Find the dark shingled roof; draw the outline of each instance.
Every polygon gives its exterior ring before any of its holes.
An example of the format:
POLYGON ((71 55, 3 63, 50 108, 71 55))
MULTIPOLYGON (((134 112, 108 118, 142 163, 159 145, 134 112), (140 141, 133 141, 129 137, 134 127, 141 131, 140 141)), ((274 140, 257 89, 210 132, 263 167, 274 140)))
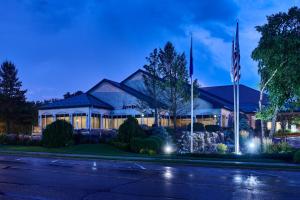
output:
MULTIPOLYGON (((240 107, 241 111, 249 113, 250 112, 255 112, 257 111, 259 107, 258 103, 260 96, 260 92, 247 86, 240 84, 240 107)), ((231 103, 229 104, 233 105, 233 86, 231 85, 227 85, 223 86, 207 87, 202 87, 201 90, 205 91, 218 98, 225 101, 231 103)), ((263 104, 267 104, 267 95, 264 95, 263 104)))
POLYGON ((107 109, 112 110, 113 108, 112 106, 100 100, 89 94, 85 93, 83 94, 65 99, 61 100, 55 101, 51 103, 46 104, 40 107, 41 110, 51 109, 64 108, 84 107, 91 107, 107 109))

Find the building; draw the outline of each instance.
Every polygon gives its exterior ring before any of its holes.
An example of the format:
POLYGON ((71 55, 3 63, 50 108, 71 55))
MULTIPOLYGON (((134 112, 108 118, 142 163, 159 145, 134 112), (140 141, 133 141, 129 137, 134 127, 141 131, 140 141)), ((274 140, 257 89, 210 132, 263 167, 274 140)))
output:
MULTIPOLYGON (((151 102, 153 99, 145 94, 143 76, 148 74, 144 71, 139 69, 121 82, 117 82, 106 79, 105 78, 85 93, 81 95, 53 102, 42 106, 39 110, 39 126, 42 130, 49 124, 58 119, 69 121, 73 125, 74 129, 117 129, 124 121, 129 116, 134 116, 138 120, 140 124, 151 126, 154 122, 153 110, 145 108, 141 108, 141 102, 151 102)), ((199 88, 200 97, 195 100, 196 107, 194 113, 196 121, 205 124, 213 124, 225 127, 231 126, 233 122, 233 90, 232 85, 224 85, 226 86, 206 87, 199 88)), ((246 114, 250 126, 255 128, 255 113, 258 109, 259 91, 253 89, 244 85, 240 85, 240 112, 246 114)), ((181 113, 176 119, 179 126, 187 126, 190 122, 190 112, 188 104, 186 111, 181 113)), ((161 110, 159 117, 159 123, 163 126, 172 126, 172 118, 166 110, 161 110)))

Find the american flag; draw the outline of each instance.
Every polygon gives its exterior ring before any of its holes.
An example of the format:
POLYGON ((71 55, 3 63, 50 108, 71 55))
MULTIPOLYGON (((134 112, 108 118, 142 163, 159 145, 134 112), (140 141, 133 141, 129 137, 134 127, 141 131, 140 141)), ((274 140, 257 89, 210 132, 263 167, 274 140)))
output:
POLYGON ((234 39, 232 39, 232 47, 231 62, 231 81, 234 82, 234 39))
POLYGON ((235 82, 239 81, 241 76, 240 69, 241 69, 240 64, 240 56, 239 39, 239 30, 238 21, 236 27, 236 28, 235 45, 233 45, 234 49, 233 56, 233 78, 234 82, 235 82))

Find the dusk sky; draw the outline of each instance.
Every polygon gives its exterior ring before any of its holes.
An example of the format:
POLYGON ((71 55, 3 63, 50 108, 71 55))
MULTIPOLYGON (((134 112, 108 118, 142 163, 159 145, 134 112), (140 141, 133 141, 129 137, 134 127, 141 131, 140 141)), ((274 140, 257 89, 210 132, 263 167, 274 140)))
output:
POLYGON ((256 46, 260 36, 255 30, 255 26, 266 23, 266 16, 281 11, 286 12, 290 7, 295 5, 299 6, 299 0, 259 0, 255 1, 241 0, 207 1, 141 0, 122 1, 118 0, 0 0, 0 61, 11 60, 16 64, 24 89, 28 90, 27 96, 28 100, 40 100, 52 98, 61 98, 64 93, 80 90, 86 91, 102 79, 107 78, 119 82, 145 64, 145 58, 154 48, 163 47, 167 41, 171 41, 179 52, 185 52, 189 57, 190 31, 194 37, 194 71, 202 86, 210 86, 230 84, 230 64, 231 42, 235 29, 235 23, 238 18, 240 25, 240 36, 242 77, 240 82, 257 89, 259 79, 257 73, 257 66, 250 56, 252 51, 256 46))

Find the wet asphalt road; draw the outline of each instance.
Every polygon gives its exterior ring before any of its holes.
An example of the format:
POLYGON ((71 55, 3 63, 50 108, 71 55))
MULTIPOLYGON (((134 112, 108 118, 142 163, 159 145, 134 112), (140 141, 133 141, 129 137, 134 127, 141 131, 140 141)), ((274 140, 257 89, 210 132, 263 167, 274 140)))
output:
POLYGON ((199 167, 176 165, 163 165, 146 163, 111 161, 72 160, 7 156, 0 156, 0 199, 15 199, 34 200, 57 199, 69 199, 73 200, 82 199, 126 199, 130 200, 177 199, 275 199, 300 199, 300 172, 275 171, 263 170, 230 169, 199 167))

